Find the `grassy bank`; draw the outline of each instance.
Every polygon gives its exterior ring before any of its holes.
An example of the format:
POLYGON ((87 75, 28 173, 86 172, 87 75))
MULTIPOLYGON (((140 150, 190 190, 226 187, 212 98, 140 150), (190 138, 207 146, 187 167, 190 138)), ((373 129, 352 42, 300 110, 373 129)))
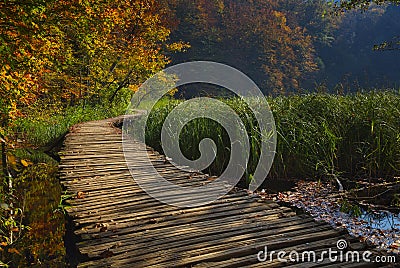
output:
MULTIPOLYGON (((333 175, 350 178, 371 177, 381 177, 392 178, 400 173, 400 97, 398 92, 391 91, 363 93, 351 95, 312 94, 283 97, 268 98, 275 120, 278 136, 278 141, 275 159, 269 176, 273 178, 315 178, 328 177, 333 175)), ((218 149, 217 158, 207 171, 218 175, 227 164, 230 152, 229 139, 226 132, 214 121, 207 119, 196 119, 187 124, 180 135, 181 150, 186 156, 194 159, 199 156, 198 145, 200 140, 206 137, 211 137, 216 142, 218 149)), ((251 176, 258 162, 259 146, 259 130, 257 123, 244 102, 237 99, 222 100, 236 111, 242 119, 246 127, 251 143, 251 156, 247 171, 247 181, 251 176)), ((179 101, 172 101, 159 106, 151 112, 147 126, 146 142, 157 150, 161 150, 160 135, 162 124, 168 113, 178 105, 179 101)))
POLYGON ((116 105, 80 105, 72 106, 55 113, 43 113, 38 112, 22 118, 15 122, 13 127, 13 131, 17 137, 25 143, 35 147, 42 147, 66 133, 72 125, 82 122, 101 119, 108 118, 120 115, 124 113, 127 106, 128 102, 121 102, 116 105))

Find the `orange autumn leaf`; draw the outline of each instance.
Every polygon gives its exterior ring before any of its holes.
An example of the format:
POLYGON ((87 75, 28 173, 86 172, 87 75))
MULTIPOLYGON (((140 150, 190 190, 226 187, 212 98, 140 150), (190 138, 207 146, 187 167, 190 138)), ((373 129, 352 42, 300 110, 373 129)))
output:
POLYGON ((14 168, 15 168, 17 164, 17 160, 15 156, 10 154, 7 155, 7 160, 8 164, 14 168))
POLYGON ((20 161, 23 166, 26 167, 27 167, 32 164, 31 162, 23 159, 20 160, 20 161))
POLYGON ((78 192, 77 194, 77 198, 80 199, 84 199, 85 197, 85 193, 83 192, 78 192))
POLYGON ((22 255, 17 249, 13 248, 10 248, 6 251, 8 251, 8 253, 12 254, 12 253, 20 255, 22 255))

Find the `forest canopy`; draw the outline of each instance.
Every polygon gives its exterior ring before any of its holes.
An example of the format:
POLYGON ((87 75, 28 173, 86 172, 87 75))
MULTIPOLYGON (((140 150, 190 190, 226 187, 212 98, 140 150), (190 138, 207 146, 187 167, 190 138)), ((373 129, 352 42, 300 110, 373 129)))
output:
POLYGON ((158 1, 109 1, 105 0, 71 1, 1 1, 0 6, 0 33, 1 45, 0 49, 1 73, 0 94, 8 98, 2 98, 0 105, 2 122, 22 114, 24 109, 36 101, 52 102, 59 105, 73 102, 80 99, 96 99, 110 95, 114 89, 122 84, 126 86, 138 84, 166 65, 169 61, 164 52, 181 50, 184 44, 167 42, 172 22, 166 14, 170 13, 168 6, 158 1))
POLYGON ((400 0, 338 0, 334 0, 330 2, 335 3, 337 8, 352 9, 360 8, 363 9, 367 8, 374 4, 381 5, 387 3, 399 4, 400 0))
POLYGON ((396 21, 400 14, 400 8, 395 5, 399 1, 342 1, 310 0, 306 1, 280 0, 236 1, 230 0, 196 1, 174 0, 174 15, 178 25, 172 32, 171 36, 174 41, 186 40, 191 46, 187 52, 173 55, 173 62, 181 62, 195 60, 213 60, 229 64, 245 72, 261 87, 265 94, 273 94, 319 90, 328 91, 352 92, 365 88, 393 87, 399 83, 397 65, 400 55, 394 51, 398 43, 396 37, 400 30, 396 21))
POLYGON ((244 1, 223 0, 205 1, 193 1, 179 0, 175 7, 178 24, 177 29, 171 33, 175 40, 188 40, 192 46, 188 53, 178 54, 173 61, 204 60, 212 60, 222 62, 233 66, 246 73, 268 92, 281 93, 287 91, 294 91, 300 88, 303 82, 318 70, 316 45, 323 42, 323 39, 328 40, 332 30, 336 28, 336 18, 323 18, 323 14, 328 6, 325 1, 308 1, 300 5, 291 0, 266 0, 244 1), (311 32, 318 30, 318 35, 311 32), (300 15, 309 13, 307 16, 300 15))

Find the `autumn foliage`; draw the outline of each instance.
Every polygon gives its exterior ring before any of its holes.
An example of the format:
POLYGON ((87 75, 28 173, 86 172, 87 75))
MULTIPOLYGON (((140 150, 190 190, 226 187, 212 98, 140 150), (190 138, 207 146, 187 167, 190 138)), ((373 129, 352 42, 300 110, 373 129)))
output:
MULTIPOLYGON (((301 24, 291 16, 290 11, 285 8, 290 1, 257 0, 251 1, 216 0, 210 1, 197 0, 196 1, 178 0, 175 9, 179 24, 178 29, 172 33, 177 40, 191 40, 192 49, 190 49, 188 54, 177 55, 177 60, 193 60, 206 59, 223 62, 238 68, 251 76, 264 89, 265 93, 281 93, 299 90, 302 81, 318 69, 314 44, 316 38, 308 31, 306 23, 301 24)), ((297 6, 293 1, 292 5, 297 6)), ((321 13, 319 20, 322 20, 321 13)), ((318 1, 314 1, 316 6, 318 1)))
POLYGON ((100 101, 105 100, 105 96, 111 94, 115 88, 141 83, 152 74, 163 68, 169 61, 166 52, 180 50, 186 46, 182 43, 168 43, 169 27, 173 24, 166 15, 168 11, 168 6, 154 0, 109 1, 105 0, 43 1, 32 1, 4 1, 0 3, 0 37, 1 41, 0 52, 0 93, 2 97, 0 101, 1 119, 4 127, 8 122, 23 114, 30 105, 36 102, 56 103, 60 105, 67 105, 83 98, 100 101))
POLYGON ((103 0, 41 1, 28 0, 24 1, 3 1, 0 5, 0 37, 2 42, 0 48, 0 92, 3 97, 0 102, 2 129, 11 121, 27 112, 32 104, 39 103, 39 108, 51 105, 51 109, 72 105, 82 100, 93 102, 113 101, 121 87, 136 90, 144 80, 167 65, 170 61, 211 60, 226 63, 245 71, 268 93, 273 92, 279 93, 298 90, 302 82, 318 69, 315 48, 316 36, 312 34, 316 25, 322 25, 321 31, 328 27, 321 16, 325 6, 320 0, 310 1, 303 5, 298 5, 289 0, 255 0, 251 1, 215 0, 161 0, 127 0, 119 1, 103 0), (307 8, 315 12, 315 17, 295 15, 304 13, 300 8, 307 8), (188 49, 188 53, 173 54, 188 49))

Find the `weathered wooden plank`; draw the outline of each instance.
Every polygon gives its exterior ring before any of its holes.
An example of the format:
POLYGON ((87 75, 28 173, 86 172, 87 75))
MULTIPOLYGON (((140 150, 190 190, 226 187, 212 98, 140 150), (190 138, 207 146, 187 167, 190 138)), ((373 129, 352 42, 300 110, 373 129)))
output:
POLYGON ((282 248, 288 246, 300 244, 319 240, 331 237, 338 236, 338 232, 326 226, 314 228, 315 232, 311 234, 309 229, 274 235, 267 231, 268 239, 263 234, 256 238, 247 239, 236 241, 235 237, 224 239, 215 244, 211 241, 204 244, 202 248, 185 251, 182 250, 176 251, 166 248, 157 251, 153 251, 148 247, 147 260, 142 257, 135 257, 131 258, 131 251, 105 259, 86 263, 90 266, 79 266, 82 267, 100 267, 103 265, 114 265, 112 267, 140 267, 189 267, 203 261, 209 261, 233 258, 248 255, 254 255, 267 246, 273 250, 282 248))
MULTIPOLYGON (((157 205, 158 207, 162 206, 168 209, 176 211, 182 211, 182 213, 188 209, 180 210, 170 206, 164 205, 160 205, 157 200, 153 199, 139 190, 137 192, 131 191, 131 195, 127 195, 121 196, 117 195, 113 198, 111 195, 104 198, 95 202, 91 202, 89 204, 78 202, 81 200, 76 200, 75 199, 76 203, 70 203, 74 206, 71 208, 71 212, 76 213, 81 213, 86 211, 95 210, 99 212, 106 212, 109 206, 123 208, 130 208, 132 205, 135 206, 136 211, 141 208, 148 209, 157 205), (112 204, 106 204, 111 199, 113 200, 112 204), (140 193, 141 195, 136 194, 140 193)), ((229 198, 221 199, 213 204, 214 208, 221 206, 226 206, 228 202, 232 205, 237 204, 250 202, 246 198, 242 198, 246 195, 240 192, 236 195, 230 195, 229 198)), ((204 206, 201 208, 203 210, 212 207, 210 206, 204 206)), ((201 209, 200 208, 193 208, 192 211, 201 209)), ((276 207, 272 205, 268 207, 270 208, 276 207)))
MULTIPOLYGON (((206 262, 200 263, 194 266, 194 268, 200 268, 211 267, 215 268, 244 267, 258 266, 261 267, 298 267, 299 265, 297 262, 296 264, 290 263, 282 263, 278 260, 275 252, 275 254, 272 261, 270 261, 269 257, 264 261, 259 261, 256 254, 246 256, 238 258, 233 258, 217 262, 206 262)), ((305 251, 314 251, 331 248, 335 248, 337 243, 338 237, 332 237, 334 238, 329 238, 294 246, 283 248, 278 250, 283 250, 288 253, 292 251, 302 252, 305 251)), ((302 263, 301 268, 314 267, 321 264, 314 263, 308 262, 310 263, 302 263)), ((354 239, 350 241, 357 241, 354 239)))
MULTIPOLYGON (((161 210, 156 213, 149 212, 148 210, 143 212, 131 212, 123 210, 119 213, 108 214, 99 216, 100 215, 86 217, 77 221, 78 225, 82 225, 89 224, 95 222, 100 222, 109 220, 118 221, 134 221, 138 222, 155 221, 159 222, 166 221, 171 217, 179 218, 180 217, 185 218, 189 217, 193 219, 200 219, 205 218, 210 219, 218 217, 222 217, 234 214, 240 214, 263 210, 267 208, 263 207, 258 204, 254 204, 248 207, 239 207, 234 210, 228 207, 211 207, 210 209, 198 211, 196 215, 186 213, 182 214, 177 213, 176 210, 170 209, 172 210, 161 210)), ((282 207, 282 213, 288 210, 283 209, 282 207)), ((150 207, 149 210, 153 210, 150 207)))
MULTIPOLYGON (((150 247, 156 250, 179 248, 184 251, 203 248, 205 245, 209 245, 210 241, 215 244, 228 238, 235 238, 229 242, 254 238, 264 234, 273 235, 308 228, 314 228, 320 225, 313 222, 298 222, 295 224, 283 221, 276 224, 269 224, 265 222, 247 223, 241 226, 229 225, 223 226, 223 225, 194 230, 189 233, 184 230, 174 233, 165 232, 157 230, 150 234, 132 238, 128 239, 118 238, 118 249, 113 250, 114 255, 128 251, 131 252, 131 257, 135 256, 139 256, 144 259, 148 251, 143 247, 150 247), (154 232, 157 232, 156 237, 154 232)), ((82 243, 82 253, 86 253, 90 256, 95 257, 105 250, 112 247, 116 243, 112 242, 107 244, 100 244, 90 247, 85 246, 85 243, 82 243)))
MULTIPOLYGON (((159 230, 169 228, 173 228, 177 229, 176 226, 194 226, 202 229, 206 225, 218 224, 221 222, 221 218, 203 220, 203 221, 195 220, 191 219, 190 221, 181 222, 183 221, 175 218, 174 219, 166 222, 157 223, 153 221, 152 223, 136 224, 132 224, 132 222, 124 223, 114 226, 110 225, 106 232, 101 232, 100 227, 85 231, 80 233, 82 240, 99 239, 125 235, 132 233, 138 233, 144 231, 148 232, 148 231, 156 229, 159 230)), ((269 210, 264 210, 255 212, 243 214, 226 216, 222 220, 227 223, 234 221, 240 221, 253 222, 257 219, 263 220, 267 220, 272 222, 278 219, 285 220, 281 215, 269 210)), ((291 220, 296 221, 297 219, 294 214, 287 213, 291 220)))
MULTIPOLYGON (((247 214, 245 215, 253 215, 253 217, 241 218, 237 218, 237 220, 233 220, 233 217, 227 219, 227 221, 219 219, 215 220, 199 222, 188 224, 179 225, 179 229, 175 225, 164 227, 155 226, 151 229, 140 230, 138 229, 134 232, 118 233, 118 241, 121 242, 133 240, 137 243, 147 243, 147 241, 155 241, 166 236, 170 238, 174 237, 180 240, 183 235, 187 239, 201 236, 206 237, 208 234, 243 228, 252 228, 258 226, 265 228, 275 229, 283 226, 308 223, 312 222, 312 219, 308 218, 302 218, 292 219, 296 217, 284 218, 280 218, 275 214, 269 213, 269 215, 247 214), (157 237, 154 237, 154 232, 157 232, 157 237)), ((80 245, 87 250, 95 249, 99 246, 103 247, 107 247, 107 244, 116 242, 109 236, 103 236, 101 237, 97 236, 88 236, 86 240, 82 241, 79 245, 80 245), (90 239, 94 237, 97 239, 90 239)))

